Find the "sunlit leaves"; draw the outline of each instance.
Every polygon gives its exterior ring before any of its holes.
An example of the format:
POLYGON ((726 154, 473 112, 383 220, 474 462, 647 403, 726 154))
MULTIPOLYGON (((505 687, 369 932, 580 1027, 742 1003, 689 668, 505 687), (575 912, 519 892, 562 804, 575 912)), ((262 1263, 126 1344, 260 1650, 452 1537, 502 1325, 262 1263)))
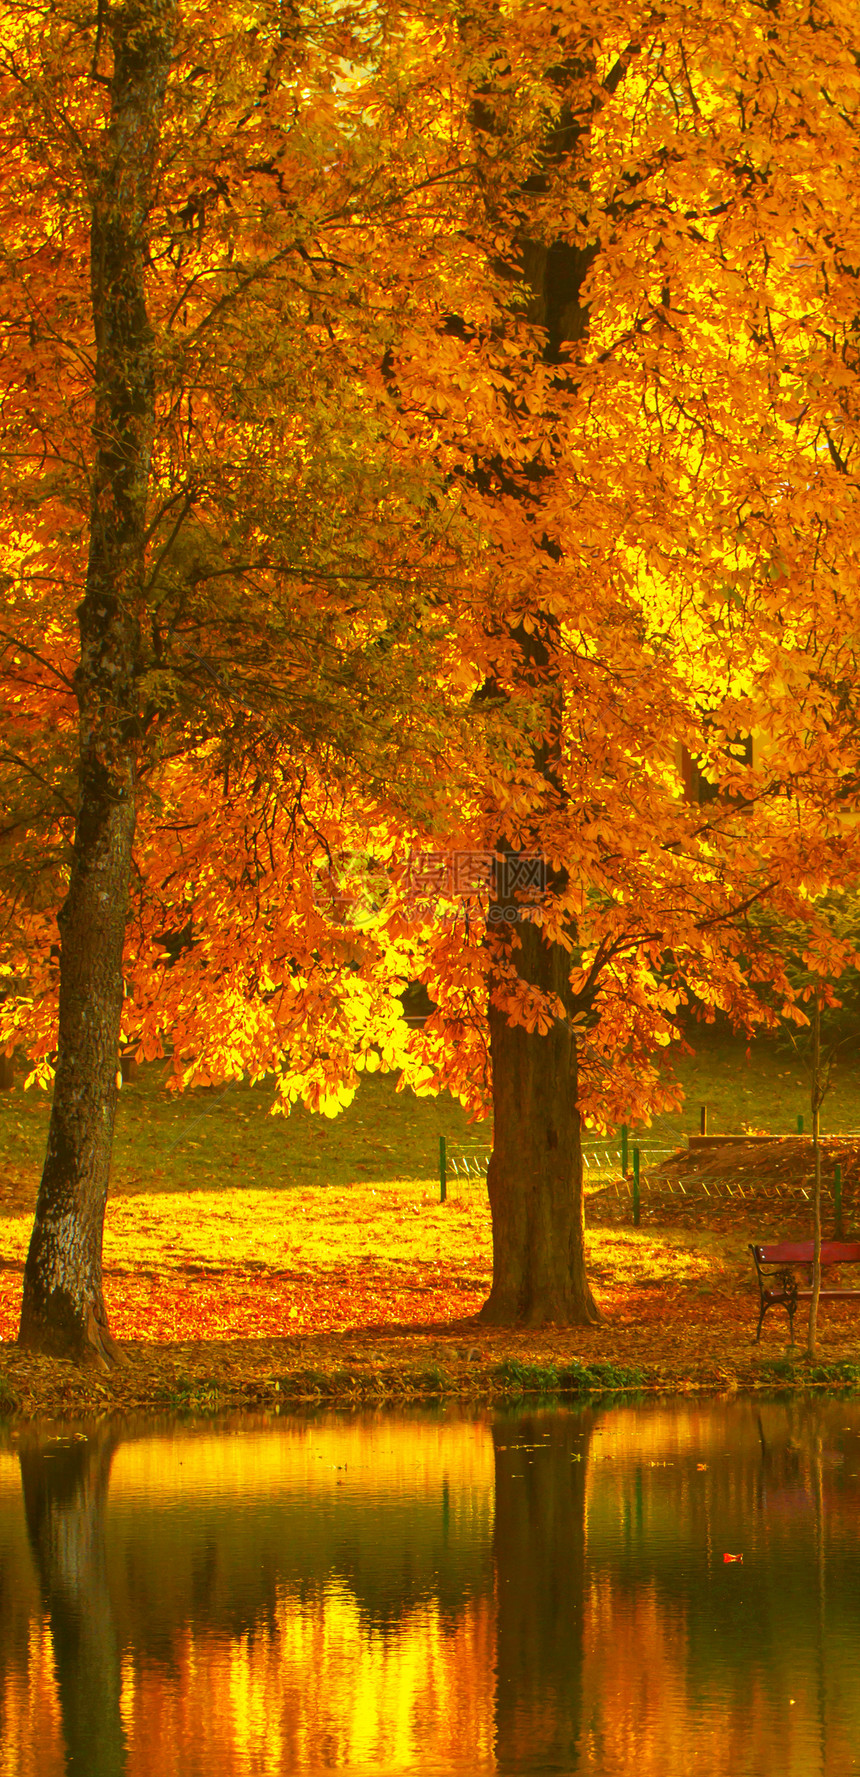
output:
MULTIPOLYGON (((123 1035, 146 1056, 173 1049, 177 1082, 274 1072, 280 1099, 335 1112, 364 1069, 400 1068, 419 1089, 446 1082, 474 1109, 486 1100, 487 897, 416 901, 407 876, 411 850, 539 850, 565 884, 539 909, 547 933, 570 945, 576 992, 594 975, 598 998, 579 1029, 586 1111, 597 1118, 656 1103, 661 1091, 649 1054, 666 1046, 684 998, 752 1020, 760 979, 782 988, 763 933, 745 930, 746 909, 766 899, 780 918, 798 915, 801 891, 856 872, 858 546, 856 290, 859 90, 850 17, 842 9, 672 4, 653 13, 619 0, 589 6, 514 4, 457 17, 435 6, 273 9, 185 8, 171 79, 147 265, 157 409, 140 675, 140 806, 123 1035), (549 249, 584 254, 583 317, 547 362, 548 317, 534 293, 549 249), (398 995, 420 977, 437 1009, 421 1033, 404 1026, 398 995), (370 859, 380 878, 358 907, 343 860, 370 859), (722 794, 703 805, 683 794, 685 755, 722 794), (538 643, 546 652, 540 675, 522 669, 538 643), (753 759, 738 756, 737 737, 753 733, 753 759), (553 750, 553 783, 535 762, 553 750)), ((7 384, 0 424, 5 586, 1 870, 9 980, 0 1033, 46 1066, 54 1045, 55 930, 74 812, 76 610, 85 566, 93 405, 87 191, 103 128, 108 51, 95 17, 70 7, 12 9, 0 82, 2 147, 0 339, 7 384)), ((505 1009, 536 1032, 558 1013, 517 986, 513 966, 505 1009)))

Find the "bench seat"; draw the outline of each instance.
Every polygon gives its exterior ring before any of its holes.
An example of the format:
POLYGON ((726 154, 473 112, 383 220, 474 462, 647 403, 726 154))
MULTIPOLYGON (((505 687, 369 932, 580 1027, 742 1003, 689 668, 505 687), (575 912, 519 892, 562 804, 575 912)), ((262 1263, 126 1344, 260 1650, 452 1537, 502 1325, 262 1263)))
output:
MULTIPOLYGON (((771 1306, 783 1305, 789 1315, 791 1343, 794 1341, 794 1316, 799 1302, 812 1299, 811 1271, 814 1255, 814 1243, 810 1240, 751 1245, 760 1291, 760 1310, 756 1339, 759 1343, 764 1315, 771 1306), (795 1275, 795 1267, 809 1267, 810 1278, 802 1286, 795 1275)), ((822 1283, 819 1296, 819 1301, 860 1299, 860 1288, 824 1285, 823 1276, 824 1271, 845 1265, 860 1264, 860 1242, 828 1241, 821 1242, 822 1283)))

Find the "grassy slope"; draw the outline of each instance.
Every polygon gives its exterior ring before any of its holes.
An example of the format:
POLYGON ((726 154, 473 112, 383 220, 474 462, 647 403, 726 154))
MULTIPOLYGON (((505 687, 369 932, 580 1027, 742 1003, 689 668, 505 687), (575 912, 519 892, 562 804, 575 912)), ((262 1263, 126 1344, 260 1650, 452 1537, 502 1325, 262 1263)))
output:
MULTIPOLYGON (((264 1188, 312 1184, 341 1186, 369 1178, 382 1181, 434 1176, 438 1165, 438 1136, 443 1132, 457 1139, 476 1137, 460 1107, 450 1099, 415 1098, 411 1093, 398 1094, 390 1076, 366 1076, 352 1105, 333 1122, 297 1107, 289 1117, 270 1117, 271 1087, 234 1084, 173 1095, 164 1088, 164 1066, 145 1067, 135 1082, 123 1087, 118 1113, 113 1168, 113 1192, 205 1190, 238 1183, 264 1188)), ((30 1172, 41 1163, 47 1128, 48 1096, 16 1087, 0 1096, 0 1164, 5 1175, 30 1172)))
MULTIPOLYGON (((196 1089, 176 1098, 165 1090, 163 1067, 151 1066, 123 1090, 118 1114, 113 1175, 113 1193, 207 1190, 237 1184, 265 1188, 434 1179, 437 1175, 439 1134, 445 1134, 455 1151, 460 1143, 483 1144, 490 1125, 469 1125, 463 1110, 448 1096, 417 1099, 410 1093, 397 1093, 389 1076, 365 1076, 353 1104, 333 1122, 299 1108, 287 1118, 268 1116, 272 1095, 267 1085, 196 1089)), ((748 1054, 743 1042, 709 1040, 704 1032, 697 1054, 679 1059, 677 1070, 688 1095, 682 1111, 655 1117, 650 1134, 676 1144, 699 1127, 699 1103, 709 1103, 709 1128, 729 1132, 752 1128, 792 1134, 802 1113, 809 1129, 808 1082, 797 1058, 770 1046, 757 1045, 748 1054)), ((48 1096, 18 1087, 0 1095, 0 1173, 7 1187, 31 1181, 43 1155, 48 1113, 48 1096)), ((860 1062, 850 1058, 840 1065, 821 1117, 824 1132, 860 1130, 860 1062)))
MULTIPOLYGON (((710 1131, 741 1134, 745 1129, 782 1134, 796 1133, 798 1115, 802 1115, 807 1133, 811 1128, 809 1104, 810 1082, 804 1063, 787 1047, 757 1042, 749 1047, 741 1040, 719 1040, 705 1030, 696 1039, 696 1053, 679 1059, 675 1069, 685 1089, 685 1103, 680 1112, 654 1117, 653 1132, 679 1142, 699 1128, 699 1106, 708 1104, 710 1131)), ((821 1112, 822 1133, 860 1133, 860 1053, 847 1046, 834 1070, 832 1085, 821 1112)))
MULTIPOLYGON (((298 1109, 289 1118, 268 1116, 272 1092, 264 1085, 202 1089, 177 1097, 164 1089, 164 1069, 154 1065, 122 1090, 105 1249, 108 1267, 262 1266, 422 1263, 472 1277, 479 1292, 488 1278, 492 1248, 484 1183, 452 1179, 447 1211, 438 1204, 438 1136, 444 1131, 454 1152, 462 1142, 488 1146, 489 1125, 471 1125, 450 1097, 420 1099, 396 1091, 391 1077, 366 1076, 352 1105, 333 1122, 298 1109)), ((748 1056, 743 1043, 708 1041, 706 1032, 698 1053, 679 1062, 689 1099, 684 1112, 655 1118, 652 1134, 677 1144, 698 1122, 698 1104, 708 1101, 711 1128, 740 1132, 745 1126, 792 1132, 807 1095, 802 1066, 775 1048, 760 1046, 748 1056)), ((745 1229, 708 1228, 698 1216, 654 1246, 656 1230, 594 1228, 590 1236, 592 1265, 598 1282, 631 1281, 642 1272, 655 1283, 686 1268, 694 1250, 719 1274, 721 1258, 733 1267, 745 1264, 745 1229)), ((18 1265, 24 1256, 47 1126, 48 1098, 18 1086, 0 1097, 0 1257, 18 1265)), ((826 1105, 825 1130, 860 1128, 860 1066, 843 1064, 826 1105)))

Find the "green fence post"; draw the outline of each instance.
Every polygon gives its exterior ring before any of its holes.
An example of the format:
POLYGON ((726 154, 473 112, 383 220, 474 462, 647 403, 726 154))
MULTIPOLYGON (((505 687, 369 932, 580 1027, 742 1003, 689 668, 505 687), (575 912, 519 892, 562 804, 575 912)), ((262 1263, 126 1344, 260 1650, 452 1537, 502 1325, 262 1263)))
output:
POLYGON ((804 1131, 804 1118, 802 1114, 799 1114, 797 1118, 797 1134, 802 1135, 804 1131))
POLYGON ((443 1135, 439 1137, 439 1165, 440 1187, 440 1202, 445 1203, 447 1196, 447 1170, 446 1139, 443 1135))
POLYGON ((628 1127, 626 1123, 621 1126, 621 1170, 623 1178, 627 1176, 628 1168, 628 1127))
POLYGON ((640 1151, 638 1146, 634 1145, 633 1150, 633 1223, 637 1228, 640 1224, 640 1151))
POLYGON ((836 1162, 834 1180, 834 1198, 835 1236, 840 1240, 843 1236, 842 1190, 841 1164, 836 1162))
POLYGON ((700 1134, 704 1137, 708 1132, 707 1124, 708 1124, 708 1105, 703 1103, 700 1107, 700 1134))

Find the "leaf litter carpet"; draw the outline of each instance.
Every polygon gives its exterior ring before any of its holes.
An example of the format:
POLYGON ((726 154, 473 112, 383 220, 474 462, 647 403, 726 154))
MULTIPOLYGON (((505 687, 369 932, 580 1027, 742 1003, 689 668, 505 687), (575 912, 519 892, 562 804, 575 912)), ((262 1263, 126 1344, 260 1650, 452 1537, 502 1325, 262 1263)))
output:
MULTIPOLYGON (((764 1191, 751 1199, 682 1204, 655 1185, 645 1197, 642 1227, 632 1228, 627 1200, 598 1192, 589 1203, 589 1270, 603 1319, 595 1328, 488 1329, 475 1319, 489 1289, 492 1266, 489 1216, 483 1184, 457 1186, 445 1206, 424 1180, 343 1188, 322 1187, 116 1194, 109 1204, 105 1234, 105 1291, 113 1333, 126 1349, 128 1363, 121 1375, 91 1386, 120 1406, 152 1404, 206 1382, 226 1402, 271 1400, 283 1377, 307 1377, 310 1396, 335 1377, 341 1393, 422 1393, 434 1376, 455 1392, 482 1392, 505 1360, 538 1365, 575 1360, 634 1368, 648 1388, 749 1386, 768 1379, 768 1365, 786 1363, 786 1316, 773 1310, 756 1347, 757 1296, 747 1247, 749 1239, 808 1232, 809 1204, 772 1200, 764 1191)), ((28 1410, 85 1406, 87 1385, 15 1350, 21 1279, 32 1215, 32 1185, 22 1180, 6 1195, 0 1286, 0 1364, 28 1410)), ((860 1349, 860 1315, 850 1303, 821 1309, 821 1356, 829 1364, 854 1360, 860 1349)))

